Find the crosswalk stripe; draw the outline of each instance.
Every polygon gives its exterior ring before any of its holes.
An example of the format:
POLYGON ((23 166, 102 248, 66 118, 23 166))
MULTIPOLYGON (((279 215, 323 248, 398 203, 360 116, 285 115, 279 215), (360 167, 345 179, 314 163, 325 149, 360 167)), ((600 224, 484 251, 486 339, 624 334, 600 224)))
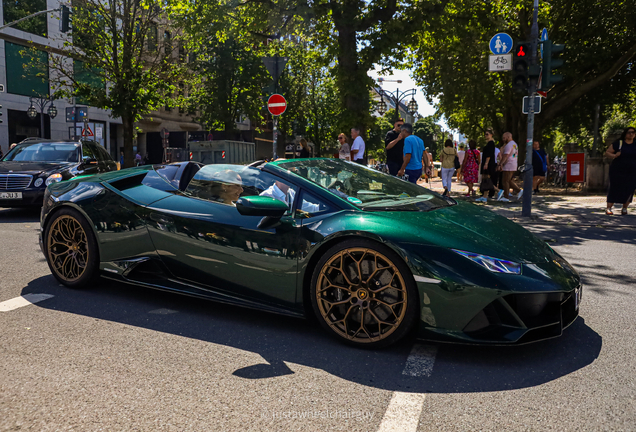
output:
POLYGON ((26 295, 17 297, 0 303, 0 312, 6 312, 10 311, 26 306, 54 297, 54 295, 48 294, 26 294, 26 295))
MULTIPOLYGON (((416 432, 426 396, 426 394, 419 393, 397 392, 396 390, 393 394, 379 427, 378 432, 416 432)), ((437 346, 416 344, 413 347, 407 359, 402 375, 418 377, 431 377, 437 351, 437 346)))

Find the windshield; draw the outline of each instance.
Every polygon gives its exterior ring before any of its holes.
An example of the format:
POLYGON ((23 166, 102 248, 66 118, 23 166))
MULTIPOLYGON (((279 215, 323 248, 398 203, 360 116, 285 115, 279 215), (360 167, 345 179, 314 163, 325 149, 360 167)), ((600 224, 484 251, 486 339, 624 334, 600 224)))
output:
POLYGON ((354 163, 342 161, 338 159, 304 159, 278 162, 276 165, 303 177, 313 182, 366 211, 427 211, 456 204, 451 198, 447 199, 436 193, 425 188, 369 168, 354 163))
POLYGON ((3 161, 36 162, 78 162, 80 150, 78 143, 65 143, 47 142, 45 143, 23 144, 18 145, 6 155, 3 161))

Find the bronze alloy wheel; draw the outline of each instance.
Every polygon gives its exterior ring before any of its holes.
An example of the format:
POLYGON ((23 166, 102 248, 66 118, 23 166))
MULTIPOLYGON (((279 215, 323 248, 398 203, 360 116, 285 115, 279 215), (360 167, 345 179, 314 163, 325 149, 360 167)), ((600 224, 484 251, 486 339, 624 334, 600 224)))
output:
POLYGON ((87 236, 85 231, 80 222, 72 216, 68 215, 62 215, 53 221, 48 231, 47 246, 48 244, 48 256, 51 267, 59 278, 65 282, 74 282, 79 280, 85 272, 89 258, 89 250, 87 236))
POLYGON ((402 275, 395 264, 383 254, 368 248, 347 248, 335 254, 324 263, 318 276, 315 293, 317 305, 322 318, 336 334, 352 342, 361 343, 371 343, 381 341, 387 338, 399 328, 407 315, 408 291, 402 275))

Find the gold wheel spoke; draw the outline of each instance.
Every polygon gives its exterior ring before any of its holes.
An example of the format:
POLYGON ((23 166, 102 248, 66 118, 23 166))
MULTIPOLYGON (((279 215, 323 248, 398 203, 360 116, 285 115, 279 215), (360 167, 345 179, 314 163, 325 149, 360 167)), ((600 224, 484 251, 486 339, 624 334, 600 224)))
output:
POLYGON ((86 269, 90 253, 86 233, 80 223, 74 218, 68 215, 64 215, 53 221, 48 236, 48 253, 49 259, 56 274, 63 279, 70 281, 74 281, 81 277, 86 269))
POLYGON ((367 343, 384 339, 393 333, 401 324, 406 314, 407 292, 406 285, 399 270, 387 257, 372 249, 366 248, 349 248, 334 254, 322 267, 315 291, 315 295, 320 313, 325 321, 338 335, 354 342, 367 343), (352 298, 357 297, 360 289, 372 294, 370 298, 351 303, 352 298), (370 288, 382 284, 377 290, 370 288), (348 298, 339 301, 344 295, 348 298), (334 283, 341 278, 341 283, 334 283))

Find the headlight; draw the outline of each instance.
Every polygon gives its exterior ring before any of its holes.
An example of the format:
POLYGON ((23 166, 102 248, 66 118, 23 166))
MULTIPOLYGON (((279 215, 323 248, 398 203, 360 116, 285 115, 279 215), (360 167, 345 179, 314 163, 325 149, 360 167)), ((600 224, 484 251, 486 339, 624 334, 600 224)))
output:
POLYGON ((46 179, 46 186, 48 186, 53 183, 56 182, 60 182, 62 179, 62 175, 58 173, 59 174, 54 174, 50 176, 46 179))
POLYGON ((464 251, 452 249, 455 252, 486 268, 492 272, 497 273, 517 274, 521 274, 521 264, 488 256, 464 251))
POLYGON ((41 178, 39 178, 35 180, 34 185, 35 187, 39 187, 43 184, 44 180, 41 178))

